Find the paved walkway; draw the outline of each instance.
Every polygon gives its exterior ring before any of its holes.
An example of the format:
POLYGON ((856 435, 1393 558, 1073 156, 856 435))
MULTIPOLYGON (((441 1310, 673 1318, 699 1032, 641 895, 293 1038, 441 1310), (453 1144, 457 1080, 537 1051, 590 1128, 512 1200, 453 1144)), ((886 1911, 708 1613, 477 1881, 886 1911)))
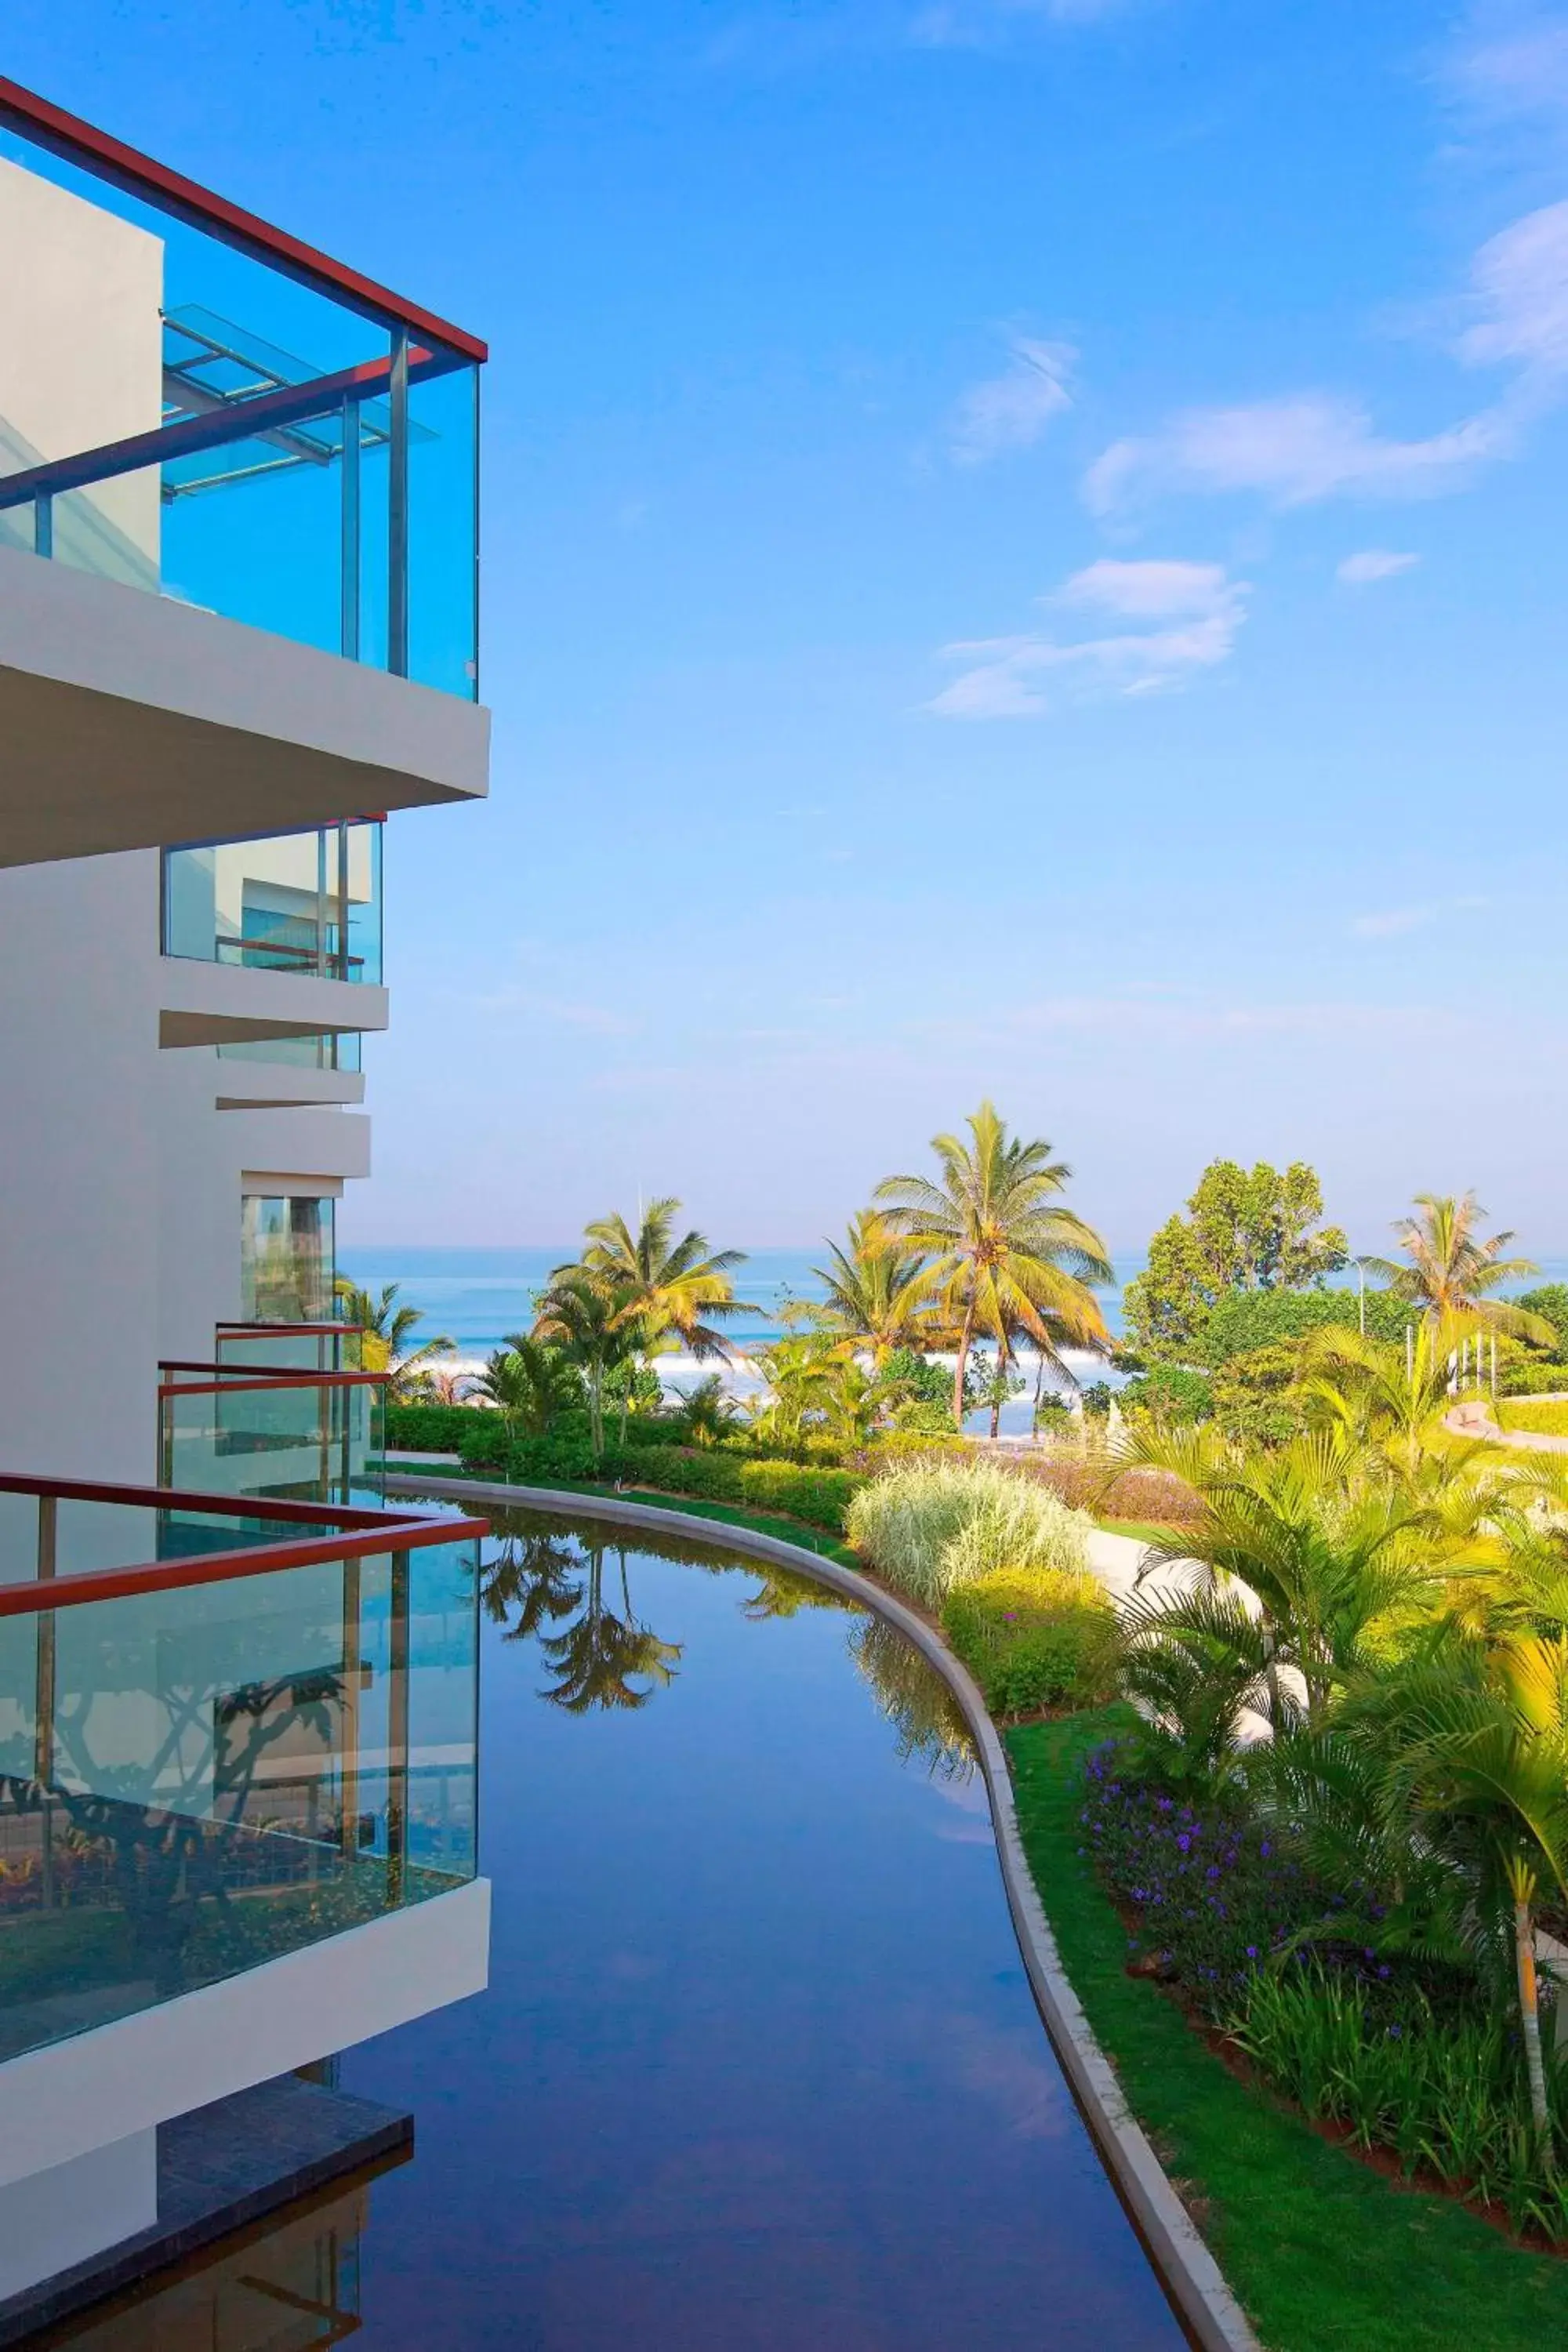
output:
MULTIPOLYGON (((1471 1398, 1459 1403, 1445 1416, 1444 1426, 1458 1434, 1480 1438, 1515 1449, 1560 1454, 1568 1452, 1568 1436, 1522 1430, 1504 1430, 1491 1418, 1486 1401, 1471 1398)), ((1568 1398, 1532 1400, 1542 1402, 1568 1402, 1568 1398)))

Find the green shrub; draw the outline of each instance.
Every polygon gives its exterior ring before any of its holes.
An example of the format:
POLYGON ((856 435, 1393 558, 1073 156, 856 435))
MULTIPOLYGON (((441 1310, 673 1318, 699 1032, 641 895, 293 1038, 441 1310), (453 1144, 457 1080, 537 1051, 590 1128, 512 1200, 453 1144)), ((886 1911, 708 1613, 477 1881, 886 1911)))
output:
POLYGON ((1009 1719, 1064 1706, 1084 1706, 1101 1703, 1113 1686, 1117 1643, 1116 1618, 1108 1595, 1092 1573, 1004 1570, 953 1587, 942 1609, 942 1623, 954 1651, 976 1676, 991 1713, 1009 1719))
POLYGON ((849 1505, 864 1481, 856 1474, 836 1467, 800 1466, 778 1461, 756 1460, 741 1465, 742 1497, 748 1505, 765 1510, 778 1510, 837 1535, 843 1534, 849 1505))
POLYGON ((385 1414, 385 1444, 390 1450, 429 1453, 459 1453, 464 1436, 488 1423, 499 1423, 500 1417, 487 1408, 456 1405, 389 1403, 385 1414))
POLYGON ((1295 1345, 1279 1344, 1264 1347, 1233 1358, 1215 1377, 1213 1384, 1214 1419, 1226 1436, 1238 1440, 1267 1444, 1287 1442, 1305 1426, 1305 1413, 1299 1401, 1289 1393, 1300 1373, 1300 1352, 1295 1345))
POLYGON ((890 1470, 859 1488, 850 1505, 846 1523, 850 1541, 888 1580, 927 1607, 938 1608, 953 1587, 1002 1568, 1083 1570, 1092 1521, 1063 1503, 1050 1488, 991 1462, 937 1459, 890 1470))
POLYGON ((1502 1397, 1527 1397, 1545 1395, 1568 1394, 1568 1363, 1524 1360, 1506 1364, 1500 1358, 1498 1386, 1502 1397))
POLYGON ((1512 1303, 1528 1312, 1540 1316, 1554 1328, 1563 1344, 1562 1353, 1568 1354, 1568 1284, 1549 1284, 1520 1294, 1512 1303))

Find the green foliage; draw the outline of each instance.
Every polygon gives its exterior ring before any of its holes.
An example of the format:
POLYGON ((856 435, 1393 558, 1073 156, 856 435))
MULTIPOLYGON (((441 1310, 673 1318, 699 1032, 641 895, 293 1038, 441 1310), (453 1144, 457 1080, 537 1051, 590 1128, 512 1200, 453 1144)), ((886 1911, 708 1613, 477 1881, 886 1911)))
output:
POLYGON ((488 1424, 499 1423, 500 1416, 482 1407, 388 1403, 385 1414, 385 1443, 389 1450, 414 1453, 460 1453, 466 1436, 488 1424))
POLYGON ((1150 1412, 1157 1420, 1172 1423, 1196 1423, 1212 1418, 1215 1402, 1213 1385, 1200 1373, 1179 1367, 1156 1364, 1150 1371, 1134 1377, 1122 1389, 1118 1402, 1122 1410, 1141 1410, 1150 1412))
POLYGON ((1284 1344, 1261 1347, 1231 1360, 1213 1381, 1214 1420, 1226 1435, 1238 1441, 1268 1444, 1280 1444, 1300 1433, 1305 1427, 1305 1411, 1289 1392, 1300 1371, 1298 1349, 1284 1344))
POLYGON ((1500 1351, 1498 1380, 1500 1395, 1503 1397, 1533 1397, 1568 1393, 1568 1362, 1518 1360, 1505 1363, 1500 1351))
MULTIPOLYGON (((1325 1328, 1360 1328, 1360 1305, 1355 1289, 1326 1286, 1304 1290, 1238 1290, 1220 1296, 1183 1352, 1187 1360, 1212 1370, 1222 1369, 1236 1358, 1261 1348, 1297 1342, 1325 1328)), ((1369 1288, 1365 1295, 1365 1327, 1369 1338, 1401 1344, 1413 1310, 1388 1290, 1369 1288)))
MULTIPOLYGON (((1543 1402, 1527 1399, 1500 1401, 1496 1411, 1499 1425, 1505 1429, 1563 1436, 1568 1435, 1568 1401, 1543 1402)), ((1556 1367, 1558 1379, 1568 1387, 1568 1370, 1556 1367)))
POLYGON ((1128 1971, 1126 1929, 1084 1854, 1080 1762, 1107 1736, 1133 1727, 1131 1710, 1120 1706, 1015 1728, 1006 1734, 1025 1850, 1064 1964, 1134 2114, 1204 2216, 1204 2235, 1269 2352, 1453 2352, 1457 2346, 1486 2347, 1486 2352, 1536 2352, 1568 2334, 1568 2263, 1514 2243, 1471 2210, 1415 2186, 1396 2188, 1280 2102, 1235 2074, 1153 1980, 1128 1971))
POLYGON ((1552 1328, 1563 1344, 1558 1353, 1568 1357, 1568 1284, 1550 1284, 1520 1294, 1513 1302, 1516 1307, 1542 1319, 1552 1328))
POLYGON ((1112 1687, 1117 1648, 1115 1614, 1106 1591, 1093 1574, 1042 1570, 1002 1570, 954 1587, 942 1607, 942 1623, 952 1648, 979 1681, 990 1712, 1007 1720, 1064 1706, 1102 1704, 1112 1687))
POLYGON ((1066 1505, 1047 1487, 991 1462, 926 1460, 888 1472, 861 1486, 850 1505, 847 1524, 850 1543, 891 1583, 927 1607, 938 1607, 955 1586, 1003 1568, 1082 1571, 1092 1521, 1066 1505))
POLYGON ((1187 1354, 1218 1300, 1234 1291, 1300 1289, 1345 1265, 1349 1245, 1342 1230, 1320 1225, 1323 1212, 1320 1181, 1310 1167, 1295 1162, 1282 1172, 1261 1161, 1249 1172, 1223 1159, 1206 1168, 1187 1204, 1188 1216, 1174 1215, 1152 1237, 1147 1271, 1129 1285, 1123 1297, 1128 1335, 1132 1349, 1149 1357, 1187 1354))

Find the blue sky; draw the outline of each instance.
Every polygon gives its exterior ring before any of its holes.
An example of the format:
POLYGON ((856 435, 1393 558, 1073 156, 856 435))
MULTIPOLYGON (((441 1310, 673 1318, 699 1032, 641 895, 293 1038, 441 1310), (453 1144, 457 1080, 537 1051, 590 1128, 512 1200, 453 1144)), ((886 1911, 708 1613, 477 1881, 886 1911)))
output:
POLYGON ((1074 1162, 1077 1202, 1119 1247, 1138 1246, 1215 1154, 1310 1159, 1359 1244, 1375 1247, 1412 1191, 1470 1186, 1542 1254, 1568 1248, 1562 997, 1568 540, 1568 10, 1225 0, 844 0, 837 6, 464 5, 453 0, 10 0, 5 70, 487 335, 484 690, 497 715, 493 805, 395 820, 386 858, 394 1034, 368 1048, 377 1171, 342 1221, 360 1241, 552 1242, 636 1191, 676 1190, 721 1238, 812 1241, 985 1095, 1074 1162))

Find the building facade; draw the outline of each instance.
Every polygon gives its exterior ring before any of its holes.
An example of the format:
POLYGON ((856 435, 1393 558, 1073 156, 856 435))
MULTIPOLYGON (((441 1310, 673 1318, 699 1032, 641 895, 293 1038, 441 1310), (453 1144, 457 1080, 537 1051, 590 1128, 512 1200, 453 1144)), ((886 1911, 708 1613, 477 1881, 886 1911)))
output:
POLYGON ((375 1394, 333 1318, 335 1204, 371 1165, 358 1041, 387 1024, 380 918, 383 837, 400 809, 482 796, 489 748, 477 672, 478 341, 6 82, 0 86, 0 2342, 8 2305, 157 2235, 159 2128, 483 1985, 489 1893, 475 1872, 476 1533, 367 1507, 375 1394))

